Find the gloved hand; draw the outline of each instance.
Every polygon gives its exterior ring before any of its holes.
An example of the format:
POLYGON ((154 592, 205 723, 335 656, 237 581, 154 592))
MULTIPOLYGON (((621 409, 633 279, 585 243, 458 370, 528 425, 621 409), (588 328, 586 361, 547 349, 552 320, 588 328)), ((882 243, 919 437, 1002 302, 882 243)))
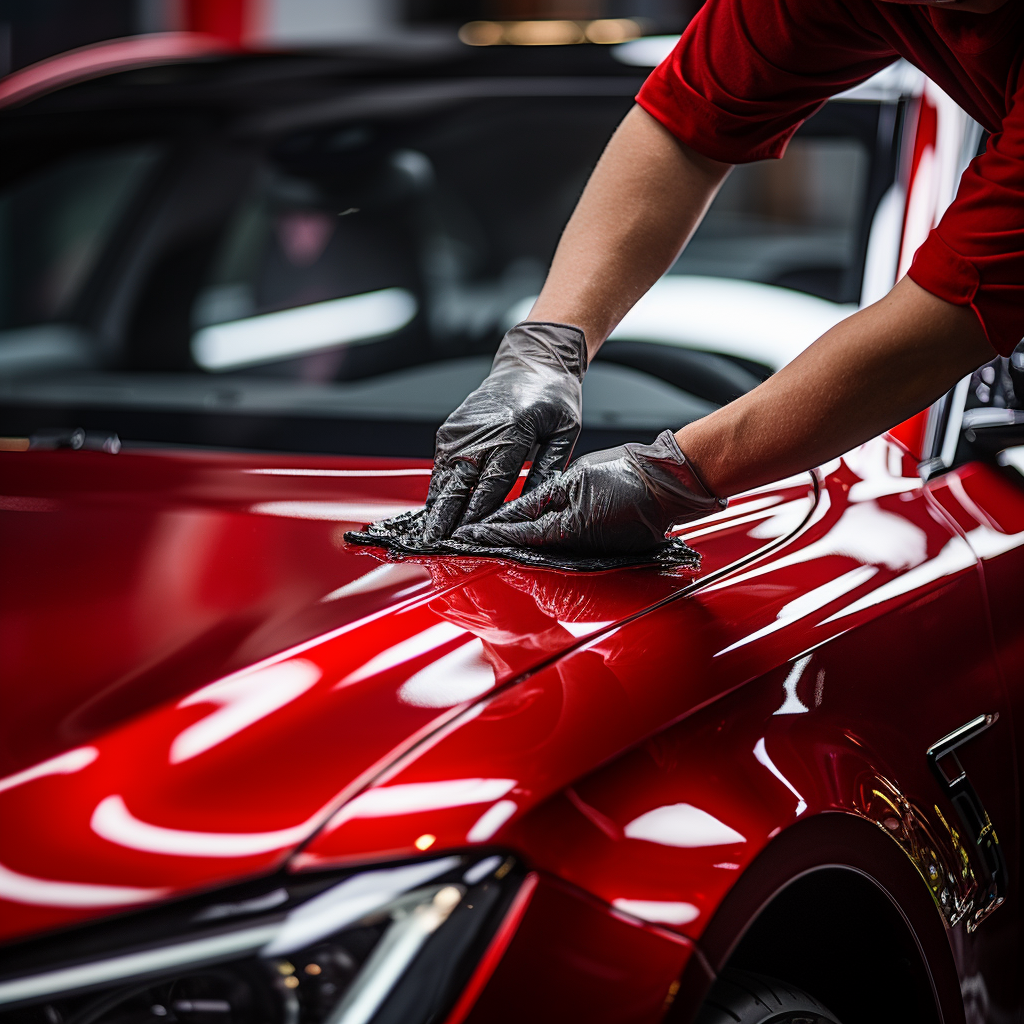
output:
POLYGON ((727 502, 710 494, 691 468, 671 431, 665 430, 652 445, 632 443, 580 457, 569 470, 534 491, 507 504, 481 522, 456 529, 453 538, 488 546, 558 547, 589 554, 642 553, 664 542, 666 531, 673 525, 691 521, 726 507, 727 502))
POLYGON ((423 538, 429 544, 449 536, 459 521, 476 522, 499 507, 513 486, 535 443, 539 445, 523 493, 529 493, 565 467, 581 425, 581 383, 588 363, 584 332, 569 325, 526 321, 511 329, 501 342, 488 377, 449 417, 437 434, 435 465, 429 488, 423 538))

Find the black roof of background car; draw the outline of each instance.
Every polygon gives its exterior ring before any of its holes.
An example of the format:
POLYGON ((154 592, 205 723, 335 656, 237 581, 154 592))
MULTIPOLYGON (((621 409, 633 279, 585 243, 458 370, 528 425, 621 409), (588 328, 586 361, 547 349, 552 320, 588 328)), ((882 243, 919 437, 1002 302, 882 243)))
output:
POLYGON ((93 142, 99 144, 146 133, 148 129, 194 131, 204 126, 251 138, 273 137, 314 125, 357 117, 406 117, 454 103, 503 96, 594 95, 633 96, 643 82, 646 70, 619 62, 611 47, 594 45, 539 47, 473 47, 432 35, 420 41, 399 38, 392 44, 361 44, 333 50, 208 54, 116 70, 66 85, 0 111, 0 145, 4 153, 0 181, 9 180, 59 152, 93 142))

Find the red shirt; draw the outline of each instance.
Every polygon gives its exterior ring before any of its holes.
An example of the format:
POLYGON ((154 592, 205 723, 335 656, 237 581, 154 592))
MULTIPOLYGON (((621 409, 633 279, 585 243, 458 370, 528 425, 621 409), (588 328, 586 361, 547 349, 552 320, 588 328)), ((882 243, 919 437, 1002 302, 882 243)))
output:
POLYGON ((995 350, 1008 355, 1024 334, 1024 1, 1010 0, 994 14, 982 15, 875 0, 708 0, 671 54, 652 74, 637 97, 639 104, 694 150, 724 162, 737 163, 781 156, 797 127, 832 95, 865 80, 901 56, 916 65, 991 133, 985 153, 975 159, 963 176, 955 200, 915 256, 909 276, 928 291, 952 303, 972 306, 995 350))

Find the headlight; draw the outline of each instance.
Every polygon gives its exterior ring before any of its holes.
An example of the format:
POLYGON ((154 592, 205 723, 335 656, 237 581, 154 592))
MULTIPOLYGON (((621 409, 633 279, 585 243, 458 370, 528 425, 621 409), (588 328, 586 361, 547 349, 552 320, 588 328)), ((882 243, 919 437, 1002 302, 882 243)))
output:
POLYGON ((454 856, 339 875, 282 875, 8 948, 0 958, 0 1024, 374 1024, 413 1024, 440 1019, 466 983, 523 879, 512 858, 493 855, 480 859, 454 856))

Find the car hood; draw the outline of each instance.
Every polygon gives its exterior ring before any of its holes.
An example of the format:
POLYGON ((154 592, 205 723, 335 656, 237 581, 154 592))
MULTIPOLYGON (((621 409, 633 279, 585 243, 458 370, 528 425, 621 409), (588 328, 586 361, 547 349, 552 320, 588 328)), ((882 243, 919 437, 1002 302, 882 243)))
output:
MULTIPOLYGON (((411 753, 429 749, 467 709, 617 624, 695 586, 693 570, 652 567, 593 574, 555 572, 485 559, 452 558, 388 561, 381 552, 348 545, 345 531, 422 504, 431 469, 424 462, 156 452, 28 452, 3 454, 0 539, 5 569, 0 628, 7 708, 0 720, 0 938, 8 939, 274 869, 305 844, 330 817, 411 753)), ((693 543, 704 556, 697 583, 789 536, 806 520, 814 501, 808 476, 745 496, 695 531, 693 543)), ((501 780, 470 778, 454 783, 446 807, 495 799, 501 780)))

